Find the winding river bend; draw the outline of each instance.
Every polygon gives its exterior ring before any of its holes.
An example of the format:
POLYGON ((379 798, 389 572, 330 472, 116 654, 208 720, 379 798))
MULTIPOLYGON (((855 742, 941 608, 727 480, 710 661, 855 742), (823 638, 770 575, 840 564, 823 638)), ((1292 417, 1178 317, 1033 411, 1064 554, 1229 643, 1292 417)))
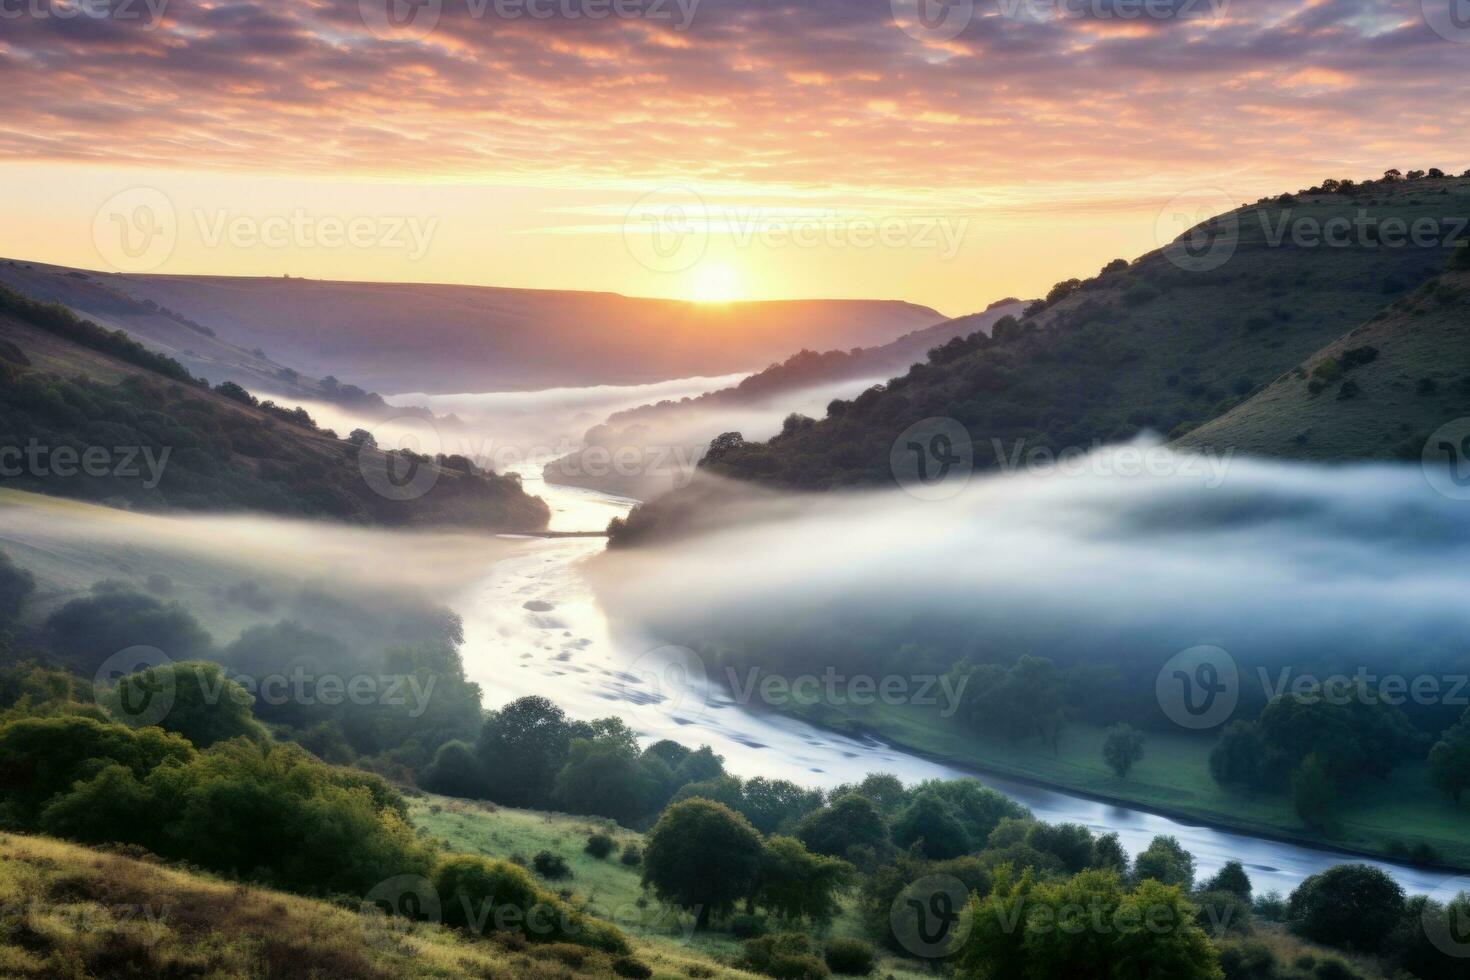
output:
MULTIPOLYGON (((1200 879, 1215 872, 1227 860, 1243 862, 1259 895, 1273 889, 1286 894, 1309 875, 1338 863, 1361 860, 1341 853, 1253 837, 999 777, 963 771, 913 756, 875 740, 852 740, 782 716, 749 713, 720 690, 708 690, 701 703, 672 704, 649 698, 634 667, 661 655, 657 639, 616 634, 581 571, 581 564, 606 546, 602 538, 527 538, 456 603, 466 627, 465 663, 468 675, 483 686, 487 705, 496 706, 528 694, 545 694, 575 717, 621 716, 642 736, 711 745, 732 772, 746 777, 760 775, 824 787, 860 779, 869 772, 889 772, 908 782, 927 778, 972 776, 1026 805, 1042 821, 1080 823, 1097 832, 1117 832, 1131 854, 1140 851, 1158 834, 1174 835, 1195 856, 1200 879)), ((626 513, 635 501, 581 489, 544 484, 537 464, 518 468, 529 492, 543 497, 553 509, 552 530, 593 530, 626 513)), ((1432 892, 1450 877, 1446 872, 1367 860, 1391 873, 1408 892, 1432 892)))

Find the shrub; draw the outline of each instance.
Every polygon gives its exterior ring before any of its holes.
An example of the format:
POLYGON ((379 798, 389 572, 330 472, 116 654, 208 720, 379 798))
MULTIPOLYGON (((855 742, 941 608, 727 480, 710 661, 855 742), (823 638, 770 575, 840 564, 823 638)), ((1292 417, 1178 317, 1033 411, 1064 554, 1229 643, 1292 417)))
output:
POLYGON ((1287 920, 1292 931, 1309 939, 1329 945, 1373 953, 1378 951, 1404 913, 1405 900, 1402 888, 1382 871, 1367 865, 1339 865, 1307 878, 1290 897, 1287 908, 1287 920))
POLYGON ((535 854, 532 860, 532 866, 537 874, 549 880, 559 880, 570 876, 571 872, 564 858, 550 851, 544 850, 535 854))
POLYGON ((782 980, 824 980, 830 975, 827 966, 816 954, 811 937, 803 933, 788 932, 750 940, 745 943, 744 964, 751 970, 782 980))
POLYGON ((833 973, 852 976, 865 976, 871 973, 876 965, 876 959, 872 945, 861 940, 850 938, 837 938, 827 943, 824 953, 825 962, 833 973))
POLYGON ((600 860, 610 855, 615 848, 615 842, 610 836, 602 832, 593 832, 587 839, 584 852, 600 860))
POLYGON ((636 866, 640 864, 642 860, 642 854, 639 848, 636 844, 629 842, 624 847, 621 854, 620 861, 623 865, 630 866, 636 866))
POLYGON ((729 922, 729 931, 734 938, 741 939, 754 939, 765 935, 767 931, 767 923, 765 917, 753 914, 739 914, 731 918, 729 922))

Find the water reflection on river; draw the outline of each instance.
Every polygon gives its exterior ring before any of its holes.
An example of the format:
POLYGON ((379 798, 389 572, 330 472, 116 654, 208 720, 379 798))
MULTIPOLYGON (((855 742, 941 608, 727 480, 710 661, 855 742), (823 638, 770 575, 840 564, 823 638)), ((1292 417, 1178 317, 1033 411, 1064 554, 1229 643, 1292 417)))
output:
MULTIPOLYGON (((650 698, 638 667, 665 661, 655 639, 615 634, 581 572, 579 565, 605 547, 602 538, 524 539, 517 553, 495 564, 490 576, 456 602, 466 624, 465 664, 470 678, 483 686, 487 706, 496 706, 528 694, 544 694, 577 718, 619 715, 645 739, 672 738, 689 745, 710 744, 734 774, 788 779, 807 785, 830 787, 875 772, 891 772, 906 781, 974 775, 907 754, 875 740, 857 740, 828 733, 789 718, 746 711, 720 689, 707 690, 705 697, 677 704, 650 698)), ((1287 893, 1308 875, 1354 857, 1222 831, 1003 778, 977 774, 978 779, 1020 801, 1044 821, 1080 823, 1099 833, 1117 832, 1130 853, 1138 853, 1157 834, 1172 834, 1195 856, 1201 880, 1228 860, 1239 860, 1246 866, 1258 895, 1272 889, 1287 893)), ((610 518, 625 514, 634 502, 590 491, 543 484, 538 464, 519 467, 528 492, 542 496, 553 509, 553 530, 603 529, 610 518)), ((1369 861, 1386 869, 1410 892, 1431 892, 1448 877, 1442 872, 1369 861)))

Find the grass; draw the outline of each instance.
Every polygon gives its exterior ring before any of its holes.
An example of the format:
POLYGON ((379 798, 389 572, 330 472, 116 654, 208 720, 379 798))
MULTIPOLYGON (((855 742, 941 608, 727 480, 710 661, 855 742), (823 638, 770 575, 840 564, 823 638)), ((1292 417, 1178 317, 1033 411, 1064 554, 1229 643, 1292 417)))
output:
MULTIPOLYGON (((550 887, 571 889, 574 903, 585 904, 590 913, 612 922, 647 949, 732 965, 741 952, 741 942, 724 931, 693 932, 693 917, 664 907, 641 887, 641 867, 621 865, 618 855, 624 845, 631 842, 642 848, 642 835, 602 819, 497 807, 491 804, 426 795, 410 801, 412 823, 457 851, 505 859, 518 855, 528 859, 545 849, 563 856, 572 872, 568 879, 547 883, 550 887), (600 861, 584 852, 585 839, 596 829, 614 837, 619 850, 600 861)), ((844 896, 842 913, 829 925, 824 936, 868 938, 859 918, 855 893, 844 896)), ((874 976, 910 980, 932 976, 915 963, 880 953, 874 976)))
POLYGON ((899 746, 962 766, 1019 778, 1255 834, 1336 847, 1393 859, 1396 846, 1430 845, 1447 865, 1470 868, 1470 805, 1455 806, 1430 786, 1424 761, 1414 760, 1399 766, 1384 782, 1370 780, 1334 809, 1334 825, 1325 834, 1303 824, 1285 794, 1244 794, 1224 789, 1209 776, 1208 757, 1216 739, 1211 736, 1148 733, 1144 758, 1123 780, 1104 764, 1101 749, 1105 731, 1098 727, 1072 723, 1064 730, 1056 753, 1037 742, 1012 745, 1003 739, 986 737, 936 717, 930 709, 908 705, 877 705, 867 708, 824 709, 820 724, 841 729, 871 731, 899 746))
MULTIPOLYGON (((241 885, 139 859, 32 836, 0 835, 0 977, 75 978, 106 976, 253 978, 268 976, 276 980, 351 978, 530 977, 539 980, 576 980, 614 976, 608 956, 560 944, 524 945, 477 940, 438 925, 402 923, 403 929, 382 929, 347 906, 241 885)), ((656 980, 697 977, 707 980, 750 980, 751 975, 726 968, 683 950, 634 941, 634 956, 650 967, 656 980)))

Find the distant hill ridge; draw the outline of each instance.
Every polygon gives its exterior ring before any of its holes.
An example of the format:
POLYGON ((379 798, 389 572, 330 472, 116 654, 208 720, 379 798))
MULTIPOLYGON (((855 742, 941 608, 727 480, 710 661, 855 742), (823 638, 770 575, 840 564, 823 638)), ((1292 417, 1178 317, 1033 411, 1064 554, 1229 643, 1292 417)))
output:
POLYGON ((653 382, 679 377, 714 376, 758 369, 803 347, 826 349, 878 345, 945 318, 932 309, 907 302, 866 300, 799 300, 702 304, 604 293, 440 284, 350 282, 288 278, 108 274, 14 261, 0 264, 0 284, 26 273, 39 282, 9 284, 29 294, 62 302, 80 313, 123 328, 148 341, 222 357, 215 340, 260 356, 253 366, 266 373, 284 365, 311 377, 331 375, 386 395, 412 391, 450 393, 653 382), (117 295, 167 313, 118 309, 117 295), (188 325, 207 327, 213 338, 188 325))

